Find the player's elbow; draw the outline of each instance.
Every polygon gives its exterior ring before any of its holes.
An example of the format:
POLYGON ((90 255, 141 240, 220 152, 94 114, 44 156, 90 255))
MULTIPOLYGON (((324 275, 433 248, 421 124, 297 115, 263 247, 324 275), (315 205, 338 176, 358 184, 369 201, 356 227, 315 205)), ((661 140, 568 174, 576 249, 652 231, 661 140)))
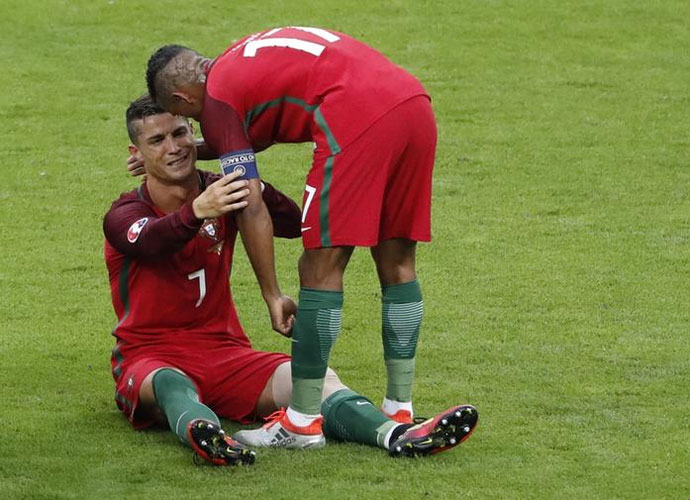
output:
POLYGON ((250 195, 247 200, 248 202, 247 206, 238 211, 236 215, 240 220, 247 220, 256 218, 267 212, 266 206, 263 201, 260 197, 254 197, 250 195))
POLYGON ((273 218, 274 236, 276 237, 290 239, 301 237, 301 226, 300 219, 288 218, 273 218))

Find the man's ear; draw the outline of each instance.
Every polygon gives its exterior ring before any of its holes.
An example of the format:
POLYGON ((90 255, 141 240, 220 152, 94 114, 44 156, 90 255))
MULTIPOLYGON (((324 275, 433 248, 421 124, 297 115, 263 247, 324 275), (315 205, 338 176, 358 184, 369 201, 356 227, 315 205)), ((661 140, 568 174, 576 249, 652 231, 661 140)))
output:
POLYGON ((187 93, 183 91, 173 91, 171 95, 174 100, 180 100, 185 102, 189 104, 192 104, 192 100, 191 96, 187 93))
POLYGON ((137 146, 133 144, 129 144, 128 148, 130 155, 134 156, 138 156, 139 154, 139 150, 137 146))

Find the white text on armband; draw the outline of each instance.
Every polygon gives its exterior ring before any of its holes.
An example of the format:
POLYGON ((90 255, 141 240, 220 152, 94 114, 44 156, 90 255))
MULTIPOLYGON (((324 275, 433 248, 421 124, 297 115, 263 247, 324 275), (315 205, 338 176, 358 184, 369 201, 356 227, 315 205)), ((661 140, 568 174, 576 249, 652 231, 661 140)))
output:
POLYGON ((240 179, 254 179, 259 177, 258 170, 256 164, 255 153, 251 150, 242 150, 225 154, 220 156, 221 168, 224 176, 236 171, 241 171, 240 179))

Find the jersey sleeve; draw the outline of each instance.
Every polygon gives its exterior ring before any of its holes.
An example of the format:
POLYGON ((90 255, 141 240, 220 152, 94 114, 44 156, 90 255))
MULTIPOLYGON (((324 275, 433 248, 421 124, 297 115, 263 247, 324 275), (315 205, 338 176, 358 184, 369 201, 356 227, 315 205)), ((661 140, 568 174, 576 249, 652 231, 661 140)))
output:
POLYGON ((121 199, 113 203, 103 222, 103 228, 106 239, 115 249, 128 256, 137 257, 146 257, 170 254, 177 252, 196 235, 203 221, 196 218, 193 212, 191 202, 184 205, 178 210, 160 218, 147 203, 135 198, 130 199, 121 199))
POLYGON ((262 195, 272 220, 274 232, 274 236, 285 238, 296 238, 301 236, 301 212, 297 204, 290 198, 269 184, 264 182, 264 187, 262 195))
POLYGON ((209 148, 217 153, 219 158, 222 172, 226 175, 238 169, 242 172, 241 179, 250 179, 259 178, 255 154, 245 131, 245 127, 239 114, 232 106, 207 94, 204 103, 201 119, 201 128, 204 139, 209 148))

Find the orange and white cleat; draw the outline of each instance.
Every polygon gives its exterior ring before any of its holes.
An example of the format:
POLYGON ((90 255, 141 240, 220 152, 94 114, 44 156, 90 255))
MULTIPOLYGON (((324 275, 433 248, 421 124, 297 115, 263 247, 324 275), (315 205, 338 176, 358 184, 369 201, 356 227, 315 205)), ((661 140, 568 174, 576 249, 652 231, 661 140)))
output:
POLYGON ((389 414, 382 409, 381 411, 389 418, 394 421, 398 423, 405 424, 413 424, 413 417, 411 412, 402 408, 393 414, 389 414))
POLYGON ((313 449, 325 446, 325 439, 322 429, 323 418, 320 416, 309 425, 302 427, 294 425, 289 419, 284 408, 280 409, 266 418, 267 422, 260 429, 239 431, 234 434, 233 438, 244 445, 256 447, 279 447, 293 449, 313 449))

